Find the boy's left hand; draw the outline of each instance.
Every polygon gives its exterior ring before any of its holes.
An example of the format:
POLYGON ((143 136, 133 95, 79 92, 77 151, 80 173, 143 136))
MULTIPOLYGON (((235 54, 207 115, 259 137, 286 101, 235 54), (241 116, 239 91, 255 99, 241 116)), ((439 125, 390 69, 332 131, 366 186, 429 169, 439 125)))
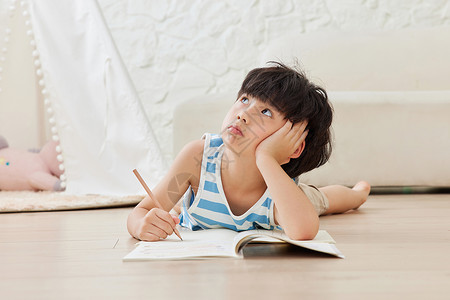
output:
POLYGON ((300 122, 294 125, 288 120, 281 128, 265 139, 257 146, 255 154, 257 161, 259 157, 266 156, 272 157, 281 165, 289 162, 291 157, 299 157, 295 155, 303 150, 306 137, 308 133, 308 130, 304 131, 307 125, 307 121, 300 122))

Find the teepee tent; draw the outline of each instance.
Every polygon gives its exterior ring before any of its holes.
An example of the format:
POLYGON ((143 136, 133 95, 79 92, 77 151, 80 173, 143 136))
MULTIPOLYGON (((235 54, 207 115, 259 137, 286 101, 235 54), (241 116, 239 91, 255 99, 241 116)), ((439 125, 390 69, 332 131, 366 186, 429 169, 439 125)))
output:
POLYGON ((26 124, 32 124, 29 129, 39 132, 29 133, 42 141, 42 128, 46 127, 44 117, 50 121, 48 128, 52 139, 60 140, 61 166, 65 170, 66 194, 94 194, 117 195, 143 194, 143 189, 132 173, 133 168, 137 168, 150 186, 154 186, 166 170, 162 155, 148 120, 112 39, 96 1, 92 0, 75 1, 69 0, 10 1, 2 0, 0 4, 0 77, 0 134, 4 134, 5 130, 14 135, 27 135, 26 124), (21 35, 27 42, 25 46, 18 44, 21 35))

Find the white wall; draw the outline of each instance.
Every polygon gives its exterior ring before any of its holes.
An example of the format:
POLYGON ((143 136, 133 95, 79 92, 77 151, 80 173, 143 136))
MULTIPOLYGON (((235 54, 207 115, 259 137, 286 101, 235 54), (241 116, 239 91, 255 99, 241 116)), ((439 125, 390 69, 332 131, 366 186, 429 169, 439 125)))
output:
POLYGON ((300 32, 315 32, 329 30, 390 30, 411 27, 429 27, 443 25, 450 25, 450 0, 339 0, 288 0, 284 1, 268 0, 207 0, 98 0, 119 50, 128 69, 163 149, 167 149, 167 159, 172 156, 172 114, 174 106, 179 102, 199 94, 207 94, 225 91, 237 91, 243 78, 248 71, 261 63, 259 55, 267 45, 288 30, 296 30, 300 32))

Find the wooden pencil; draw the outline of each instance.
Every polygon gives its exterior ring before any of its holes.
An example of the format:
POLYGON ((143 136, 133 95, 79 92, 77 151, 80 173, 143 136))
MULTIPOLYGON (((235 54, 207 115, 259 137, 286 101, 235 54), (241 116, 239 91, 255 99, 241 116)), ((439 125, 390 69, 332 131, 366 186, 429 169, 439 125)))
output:
MULTIPOLYGON (((139 172, 135 169, 134 168, 133 172, 139 181, 146 191, 149 196, 158 207, 158 208, 163 209, 163 208, 156 198, 153 194, 149 187, 147 185, 143 178, 140 176, 139 172)), ((183 240, 179 232, 175 226, 173 229, 175 233, 180 239, 181 240, 183 240)))

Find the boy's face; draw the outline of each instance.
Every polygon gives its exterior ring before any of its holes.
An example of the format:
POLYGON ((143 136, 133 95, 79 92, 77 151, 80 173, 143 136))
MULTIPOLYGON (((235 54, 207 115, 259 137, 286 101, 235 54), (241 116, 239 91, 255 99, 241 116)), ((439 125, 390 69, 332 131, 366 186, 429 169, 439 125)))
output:
POLYGON ((232 106, 224 119, 221 130, 223 140, 226 146, 230 148, 235 154, 240 154, 249 151, 254 153, 259 143, 282 127, 286 122, 285 116, 274 107, 244 93, 232 106))

